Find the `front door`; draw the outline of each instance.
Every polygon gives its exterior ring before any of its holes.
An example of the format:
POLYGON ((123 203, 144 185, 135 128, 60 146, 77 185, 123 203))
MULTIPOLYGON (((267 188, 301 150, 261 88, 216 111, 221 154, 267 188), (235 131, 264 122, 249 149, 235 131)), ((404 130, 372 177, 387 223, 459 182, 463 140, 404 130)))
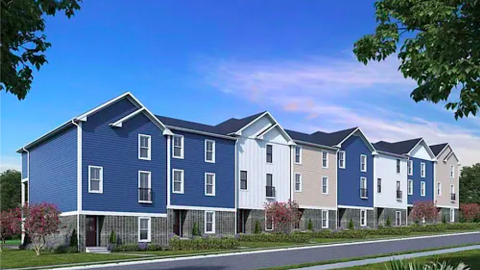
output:
POLYGON ((86 246, 97 246, 97 217, 95 216, 86 216, 85 227, 86 225, 86 246))
POLYGON ((174 219, 173 230, 174 234, 179 235, 177 236, 183 237, 182 226, 182 210, 174 210, 174 219))

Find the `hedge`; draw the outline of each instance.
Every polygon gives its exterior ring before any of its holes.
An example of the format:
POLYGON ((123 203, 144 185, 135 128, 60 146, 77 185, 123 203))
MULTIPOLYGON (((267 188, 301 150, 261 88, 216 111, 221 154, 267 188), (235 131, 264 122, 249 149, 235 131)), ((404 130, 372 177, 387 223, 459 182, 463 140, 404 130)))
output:
POLYGON ((367 234, 366 230, 344 230, 334 231, 326 230, 323 230, 313 233, 313 237, 318 238, 340 238, 357 239, 366 238, 367 234))
POLYGON ((177 236, 175 236, 170 239, 169 243, 169 247, 173 250, 194 250, 225 249, 234 249, 239 246, 239 242, 237 238, 231 237, 218 237, 214 236, 200 237, 195 237, 192 239, 181 239, 177 236))
POLYGON ((292 233, 288 234, 282 233, 262 233, 260 234, 247 235, 245 234, 240 234, 236 237, 242 242, 274 242, 295 243, 305 243, 309 242, 312 237, 312 233, 292 233))
POLYGON ((445 226, 447 230, 467 230, 480 229, 480 223, 446 223, 445 226))
POLYGON ((158 244, 143 243, 139 243, 137 244, 133 244, 115 245, 111 244, 107 247, 110 251, 115 252, 122 252, 141 251, 164 251, 169 249, 169 247, 165 247, 158 244))

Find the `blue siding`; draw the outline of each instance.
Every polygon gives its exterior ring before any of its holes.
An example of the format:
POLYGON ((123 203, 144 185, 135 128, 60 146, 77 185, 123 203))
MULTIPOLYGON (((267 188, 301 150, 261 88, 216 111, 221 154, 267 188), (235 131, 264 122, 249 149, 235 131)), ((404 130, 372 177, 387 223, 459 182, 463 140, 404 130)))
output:
POLYGON ((24 152, 22 154, 22 163, 21 178, 24 179, 28 177, 28 154, 24 152))
POLYGON ((83 180, 82 184, 83 204, 83 210, 92 211, 144 212, 149 213, 166 213, 166 137, 162 135, 162 131, 142 113, 124 123, 122 128, 113 128, 108 125, 136 110, 133 104, 126 98, 88 117, 88 121, 83 123, 83 168, 82 172, 83 180), (138 170, 151 171, 152 197, 153 204, 138 203, 138 170), (88 193, 88 165, 103 166, 103 194, 88 193), (151 135, 151 160, 138 160, 138 134, 144 134, 151 135))
POLYGON ((29 150, 30 152, 30 174, 29 178, 30 192, 29 197, 30 203, 36 203, 47 202, 56 204, 59 209, 63 212, 70 211, 76 211, 77 205, 77 130, 74 125, 45 142, 29 150))
POLYGON ((408 180, 413 180, 413 195, 408 195, 408 204, 412 204, 417 201, 434 201, 434 179, 433 162, 431 161, 421 159, 412 157, 411 160, 413 160, 413 176, 408 176, 408 180), (426 181, 426 197, 421 196, 421 181, 426 181), (426 177, 424 178, 421 177, 421 164, 423 161, 426 165, 426 177))
POLYGON ((341 205, 368 207, 373 207, 373 157, 370 150, 365 142, 358 136, 351 136, 347 141, 342 144, 342 148, 346 153, 346 168, 344 169, 338 168, 338 204, 341 205), (367 177, 367 187, 368 199, 360 199, 360 177, 367 177), (364 153, 367 157, 367 172, 360 172, 360 155, 364 153))
MULTIPOLYGON (((171 158, 171 169, 184 169, 184 194, 171 193, 171 205, 193 206, 214 207, 235 208, 235 141, 189 133, 181 132, 174 132, 184 136, 184 159, 171 158), (205 139, 215 140, 216 154, 215 163, 211 163, 205 162, 205 153, 204 151, 205 139), (205 196, 205 172, 215 173, 216 185, 215 196, 205 196)), ((173 185, 173 172, 172 174, 172 187, 173 185)))

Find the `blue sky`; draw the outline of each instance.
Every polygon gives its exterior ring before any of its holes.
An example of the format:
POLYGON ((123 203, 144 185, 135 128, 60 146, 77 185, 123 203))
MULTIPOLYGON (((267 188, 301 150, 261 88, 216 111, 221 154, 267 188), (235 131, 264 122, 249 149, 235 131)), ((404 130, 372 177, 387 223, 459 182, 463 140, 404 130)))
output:
POLYGON ((397 71, 398 63, 395 58, 365 66, 356 61, 352 53, 353 43, 364 34, 371 33, 375 26, 373 1, 225 1, 221 0, 209 1, 130 1, 85 1, 75 17, 69 20, 62 16, 47 19, 46 35, 53 45, 47 53, 49 63, 36 73, 32 89, 25 100, 19 101, 9 93, 1 92, 1 170, 20 167, 20 159, 15 150, 64 122, 126 91, 130 91, 154 113, 211 124, 216 124, 230 117, 242 117, 264 110, 270 110, 284 127, 311 133, 318 129, 330 131, 359 125, 371 140, 401 140, 424 136, 429 144, 450 142, 462 160, 462 164, 469 165, 480 161, 476 149, 480 149, 480 120, 476 118, 455 121, 452 112, 445 111, 442 106, 423 102, 417 104, 409 98, 410 91, 416 84, 406 79, 397 71))

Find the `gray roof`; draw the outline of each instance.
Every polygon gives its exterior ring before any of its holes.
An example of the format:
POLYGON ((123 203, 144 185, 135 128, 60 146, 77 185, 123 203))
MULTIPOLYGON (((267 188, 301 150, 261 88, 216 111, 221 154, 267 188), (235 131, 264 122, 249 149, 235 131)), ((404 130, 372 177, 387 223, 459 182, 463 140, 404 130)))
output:
POLYGON ((421 138, 418 138, 414 139, 403 141, 392 143, 383 141, 379 141, 379 142, 373 144, 374 146, 377 150, 391 153, 403 155, 403 154, 407 154, 423 139, 421 138))
POLYGON ((442 144, 441 144, 429 146, 432 151, 436 157, 437 157, 440 153, 448 144, 449 143, 444 143, 442 144))
POLYGON ((330 133, 319 131, 309 134, 299 132, 291 130, 285 130, 293 140, 301 141, 330 147, 338 145, 341 142, 357 129, 357 127, 353 127, 355 128, 351 128, 330 133))
POLYGON ((264 111, 244 118, 239 119, 235 118, 231 118, 215 126, 219 131, 223 132, 223 134, 227 134, 235 132, 239 130, 266 112, 267 111, 264 111))

